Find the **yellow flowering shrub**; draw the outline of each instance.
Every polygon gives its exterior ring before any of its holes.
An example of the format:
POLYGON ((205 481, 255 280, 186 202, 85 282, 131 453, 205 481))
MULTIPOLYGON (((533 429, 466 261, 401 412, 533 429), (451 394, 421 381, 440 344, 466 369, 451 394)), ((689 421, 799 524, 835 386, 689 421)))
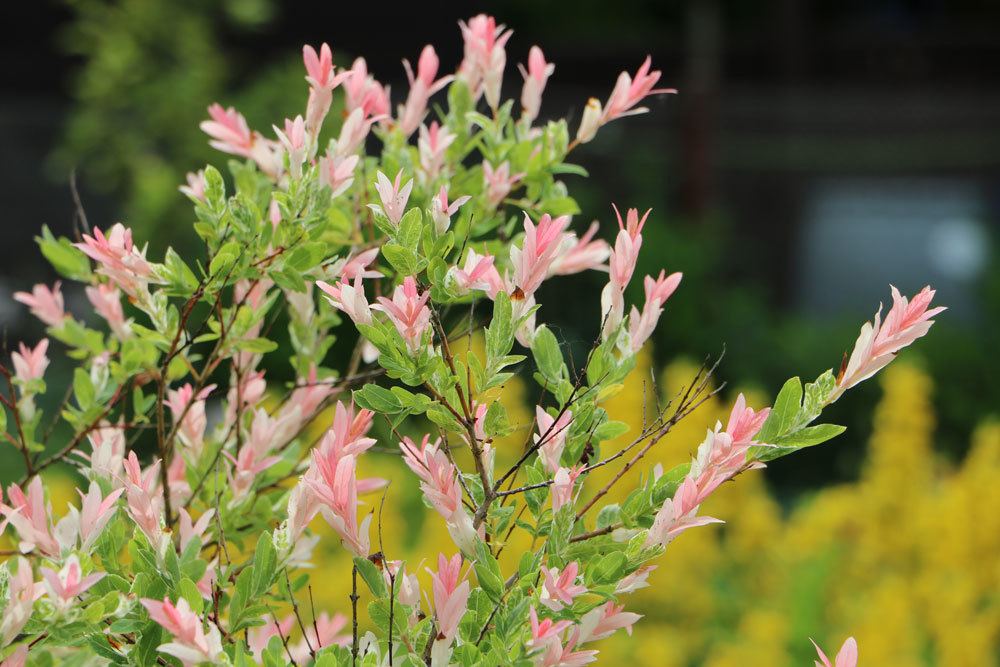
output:
MULTIPOLYGON (((628 609, 645 615, 631 637, 620 633, 598 645, 607 664, 666 667, 790 667, 810 664, 814 653, 805 636, 830 645, 851 633, 859 639, 862 665, 902 667, 994 667, 1000 664, 1000 511, 1000 423, 990 421, 978 428, 965 460, 954 466, 934 455, 931 380, 914 366, 895 364, 879 378, 885 394, 876 410, 874 428, 860 480, 819 491, 787 513, 770 493, 760 473, 749 473, 726 485, 707 502, 703 513, 724 519, 727 524, 691 530, 673 543, 646 588, 627 598, 628 609)), ((444 522, 422 509, 419 491, 397 455, 391 453, 367 457, 362 474, 389 478, 391 501, 381 507, 379 495, 366 498, 371 511, 381 515, 381 532, 387 544, 406 543, 406 550, 386 557, 408 560, 427 590, 430 579, 410 556, 436 552, 451 544, 444 522)), ((654 384, 650 353, 643 351, 625 384, 605 403, 611 418, 641 425, 643 401, 666 400, 691 379, 698 367, 686 362, 672 363, 654 384)), ((321 518, 311 528, 330 537, 318 543, 312 593, 318 611, 349 612, 350 559, 321 518)), ((716 420, 725 419, 726 401, 712 397, 678 425, 646 458, 668 467, 687 458, 716 420)), ((515 376, 491 399, 503 401, 512 422, 522 427, 495 444, 499 464, 513 461, 523 448, 533 417, 524 382, 515 376)), ((71 480, 54 476, 49 480, 54 504, 63 506, 70 500, 71 480)), ((639 467, 609 493, 609 500, 621 500, 639 481, 639 467)), ((515 541, 504 546, 500 561, 509 567, 531 543, 515 541)), ((619 467, 609 465, 592 473, 596 489, 614 475, 619 467)), ((612 448, 627 445, 629 434, 610 444, 612 448)), ((379 546, 379 531, 373 528, 373 549, 379 546)), ((765 399, 749 392, 751 404, 765 399)))
MULTIPOLYGON (((709 499, 703 513, 725 519, 727 525, 690 531, 670 546, 662 566, 650 578, 652 586, 634 595, 630 608, 647 615, 631 639, 623 635, 610 639, 601 649, 635 665, 727 667, 779 667, 811 664, 813 649, 801 639, 810 636, 827 645, 853 633, 861 646, 861 665, 902 667, 991 667, 1000 664, 1000 511, 1000 423, 990 422, 978 428, 966 459, 956 467, 938 458, 934 453, 930 378, 913 366, 895 365, 879 379, 884 391, 859 481, 825 489, 804 500, 787 517, 758 474, 747 474, 709 499)), ((681 425, 658 455, 676 461, 720 415, 720 404, 712 403, 681 425)), ((690 375, 691 369, 677 364, 666 372, 664 386, 669 390, 690 375)))

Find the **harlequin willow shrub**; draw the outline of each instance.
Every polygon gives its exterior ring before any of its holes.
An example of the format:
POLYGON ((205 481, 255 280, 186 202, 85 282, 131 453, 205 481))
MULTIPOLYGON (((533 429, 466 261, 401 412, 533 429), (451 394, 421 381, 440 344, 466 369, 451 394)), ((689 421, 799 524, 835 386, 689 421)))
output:
MULTIPOLYGON (((336 71, 329 47, 303 49, 309 92, 305 115, 285 121, 272 140, 249 128, 240 113, 214 104, 203 127, 214 147, 244 159, 230 163, 230 184, 211 166, 187 180, 206 257, 186 260, 169 249, 161 263, 150 261, 124 225, 85 231, 76 242, 43 232, 41 250, 63 277, 80 283, 108 330, 96 330, 65 312, 60 284, 18 294, 79 364, 58 415, 73 435, 46 448, 50 427, 35 399, 44 392, 49 339, 12 354, 13 372, 4 365, 6 438, 24 460, 24 480, 7 488, 3 528, 16 533, 20 553, 4 563, 1 643, 6 665, 60 661, 71 654, 119 664, 507 664, 582 665, 597 658, 589 643, 631 627, 640 617, 624 609, 629 593, 644 587, 652 564, 681 532, 719 520, 698 514, 699 507, 724 481, 782 455, 829 440, 843 428, 815 422, 824 408, 927 332, 936 313, 929 287, 909 301, 895 291, 887 318, 866 324, 844 365, 804 385, 796 377, 784 384, 772 408, 752 409, 740 394, 727 420, 708 432, 694 459, 664 472, 653 468, 620 504, 607 495, 680 420, 713 394, 707 366, 672 401, 644 415, 639 429, 609 419, 602 404, 619 390, 682 275, 645 276, 643 308, 624 303, 649 213, 619 212, 615 245, 568 230, 577 208, 560 177, 584 172, 566 157, 610 121, 638 112, 660 77, 647 60, 634 75, 622 73, 606 103, 589 100, 573 140, 564 120, 535 125, 543 90, 553 69, 536 46, 529 54, 519 108, 500 96, 509 31, 484 15, 462 24, 466 53, 455 74, 440 77, 433 47, 423 49, 405 101, 393 113, 387 92, 358 59, 350 70, 336 71), (393 535, 382 536, 379 507, 394 497, 385 480, 360 476, 357 468, 374 446, 399 453, 455 544, 425 558, 432 586, 421 592, 418 563, 391 560, 393 535), (609 280, 592 312, 601 332, 585 359, 567 359, 534 295, 544 280, 585 270, 607 270, 609 280), (532 375, 543 392, 528 436, 508 465, 498 466, 494 443, 516 428, 492 393, 518 373, 532 375), (86 478, 81 507, 55 518, 39 474, 62 461, 75 461, 86 478), (352 570, 310 576, 307 569, 317 538, 308 525, 320 513, 353 559, 352 570), (257 370, 264 355, 275 353, 275 323, 287 325, 295 382, 282 387, 257 370), (326 577, 351 578, 350 610, 332 617, 315 610, 310 591, 326 577), (337 329, 359 334, 346 369, 322 366, 337 329), (502 568, 497 556, 516 533, 529 535, 533 548, 520 554, 516 567, 502 568), (346 116, 336 132, 324 139, 323 125, 337 88, 343 89, 346 116), (333 422, 318 441, 306 437, 308 424, 327 406, 333 406, 333 422), (586 484, 595 470, 615 470, 601 487, 586 484), (291 606, 291 620, 276 622, 272 609, 291 606), (447 101, 429 110, 429 98, 447 87, 447 101), (371 626, 359 632, 359 605, 366 607, 371 626), (147 441, 153 452, 144 465, 136 451, 147 441), (210 428, 207 404, 223 396, 210 428), (471 338, 481 330, 485 350, 472 350, 471 338), (627 435, 625 446, 601 445, 627 435)), ((836 660, 839 667, 857 662, 856 645, 848 639, 836 660)))

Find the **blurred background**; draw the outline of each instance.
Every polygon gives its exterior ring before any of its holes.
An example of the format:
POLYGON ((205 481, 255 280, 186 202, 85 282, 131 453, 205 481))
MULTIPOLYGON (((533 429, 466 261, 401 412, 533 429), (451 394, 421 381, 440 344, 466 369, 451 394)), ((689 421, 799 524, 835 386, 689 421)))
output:
MULTIPOLYGON (((637 604, 649 618, 632 641, 613 641, 604 650, 639 665, 809 665, 808 635, 831 646, 857 633, 864 665, 987 667, 1000 664, 1000 386, 1000 263, 995 261, 1000 221, 1000 4, 971 0, 600 2, 388 3, 281 3, 275 0, 67 0, 19 5, 0 44, 0 177, 6 233, 0 252, 0 320, 6 341, 36 340, 42 329, 9 294, 53 277, 32 243, 42 224, 68 235, 75 215, 72 176, 90 223, 102 227, 123 219, 158 257, 166 247, 196 248, 188 201, 176 191, 186 171, 222 161, 196 126, 213 100, 237 106, 258 129, 299 112, 304 102, 301 44, 328 41, 342 64, 361 54, 398 102, 406 88, 401 58, 415 60, 424 43, 434 43, 446 71, 462 58, 457 20, 487 10, 512 28, 505 91, 520 90, 516 66, 537 43, 557 68, 546 90, 542 113, 576 120, 588 96, 606 98, 620 69, 635 70, 647 53, 679 95, 652 100, 652 113, 609 125, 575 157, 592 175, 568 183, 587 220, 598 217, 609 235, 614 221, 609 204, 654 208, 639 271, 683 270, 684 287, 671 301, 649 357, 618 401, 617 419, 635 419, 650 372, 675 387, 695 362, 727 348, 719 378, 766 401, 790 374, 810 379, 839 361, 892 283, 908 294, 931 282, 950 311, 883 381, 867 383, 831 408, 830 420, 850 427, 836 442, 777 461, 761 475, 747 476, 705 510, 730 522, 677 541, 637 604)), ((544 316, 571 343, 591 340, 591 304, 559 296, 599 292, 600 277, 584 276, 543 289, 544 316)), ((706 405, 661 452, 666 462, 683 460, 722 411, 721 405, 706 405)), ((0 481, 19 477, 12 451, 0 450, 0 481)), ((414 547, 434 545, 433 534, 408 524, 414 547)), ((339 581, 330 580, 329 599, 333 608, 344 607, 339 581)), ((82 294, 70 293, 68 307, 83 313, 82 294)))

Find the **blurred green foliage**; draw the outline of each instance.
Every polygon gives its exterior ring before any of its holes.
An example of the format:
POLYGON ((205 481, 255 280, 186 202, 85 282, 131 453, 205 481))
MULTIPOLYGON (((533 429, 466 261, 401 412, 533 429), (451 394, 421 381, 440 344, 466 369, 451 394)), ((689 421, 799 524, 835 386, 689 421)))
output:
POLYGON ((132 3, 103 0, 66 0, 76 18, 60 39, 65 49, 81 58, 81 67, 72 77, 73 110, 67 122, 64 143, 52 160, 61 174, 71 165, 85 175, 86 184, 110 194, 140 238, 149 239, 154 247, 164 247, 167 237, 173 242, 194 236, 176 234, 177 225, 190 219, 189 202, 176 192, 186 170, 197 170, 214 155, 197 128, 212 101, 238 105, 251 123, 266 127, 272 118, 281 118, 301 95, 300 77, 290 75, 301 63, 293 52, 281 63, 257 63, 252 76, 234 66, 240 61, 226 48, 224 36, 251 36, 272 18, 275 5, 269 0, 152 0, 132 3))

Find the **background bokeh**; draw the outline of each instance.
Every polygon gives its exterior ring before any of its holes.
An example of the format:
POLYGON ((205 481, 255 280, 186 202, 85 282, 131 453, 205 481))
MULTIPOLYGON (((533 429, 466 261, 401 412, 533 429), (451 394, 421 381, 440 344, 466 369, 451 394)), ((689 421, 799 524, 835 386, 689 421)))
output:
MULTIPOLYGON (((396 3, 281 3, 275 0, 67 0, 20 5, 0 46, 0 173, 5 237, 0 249, 0 323, 9 342, 41 336, 41 328, 9 295, 52 277, 31 241, 42 224, 68 234, 77 211, 69 182, 74 175, 89 222, 102 227, 123 219, 158 257, 166 246, 196 248, 188 202, 176 189, 186 171, 216 160, 197 126, 211 101, 236 105, 257 128, 298 112, 303 103, 300 45, 328 41, 342 63, 362 54, 398 102, 406 87, 401 61, 433 42, 447 70, 461 59, 457 20, 485 9, 516 31, 508 47, 508 91, 521 86, 515 66, 535 43, 557 67, 546 91, 542 114, 577 116, 588 96, 606 97, 620 68, 634 69, 647 53, 682 94, 652 101, 652 113, 610 125, 578 153, 591 178, 569 183, 587 218, 599 218, 611 230, 610 204, 654 208, 639 271, 680 270, 686 273, 648 357, 616 404, 617 419, 638 418, 644 380, 655 374, 662 390, 682 382, 693 361, 727 348, 718 377, 764 401, 793 373, 809 377, 838 364, 860 324, 887 295, 889 281, 910 293, 930 281, 950 311, 881 383, 869 382, 831 408, 830 420, 850 426, 834 443, 776 461, 766 472, 733 483, 707 511, 730 523, 683 536, 672 548, 640 603, 648 617, 632 641, 617 640, 604 649, 643 665, 808 665, 810 634, 832 646, 853 631, 861 641, 863 665, 1000 665, 1000 429, 994 420, 1000 404, 1000 263, 995 261, 1000 214, 1000 4, 963 0, 602 2, 396 3)), ((593 305, 601 278, 584 275, 547 285, 545 318, 573 345, 584 349, 593 336, 593 305)), ((429 553, 445 532, 418 523, 419 499, 400 483, 400 500, 387 515, 415 552, 429 553)), ((684 459, 724 407, 704 406, 659 452, 668 464, 684 459)), ((322 599, 332 610, 345 606, 340 577, 331 575, 322 599)), ((0 451, 0 482, 20 476, 10 448, 0 451)), ((530 416, 526 387, 513 387, 503 401, 530 416)), ((69 309, 84 313, 82 294, 68 293, 69 309)), ((67 368, 53 364, 51 386, 67 368)), ((333 547, 324 566, 337 571, 333 547)))

